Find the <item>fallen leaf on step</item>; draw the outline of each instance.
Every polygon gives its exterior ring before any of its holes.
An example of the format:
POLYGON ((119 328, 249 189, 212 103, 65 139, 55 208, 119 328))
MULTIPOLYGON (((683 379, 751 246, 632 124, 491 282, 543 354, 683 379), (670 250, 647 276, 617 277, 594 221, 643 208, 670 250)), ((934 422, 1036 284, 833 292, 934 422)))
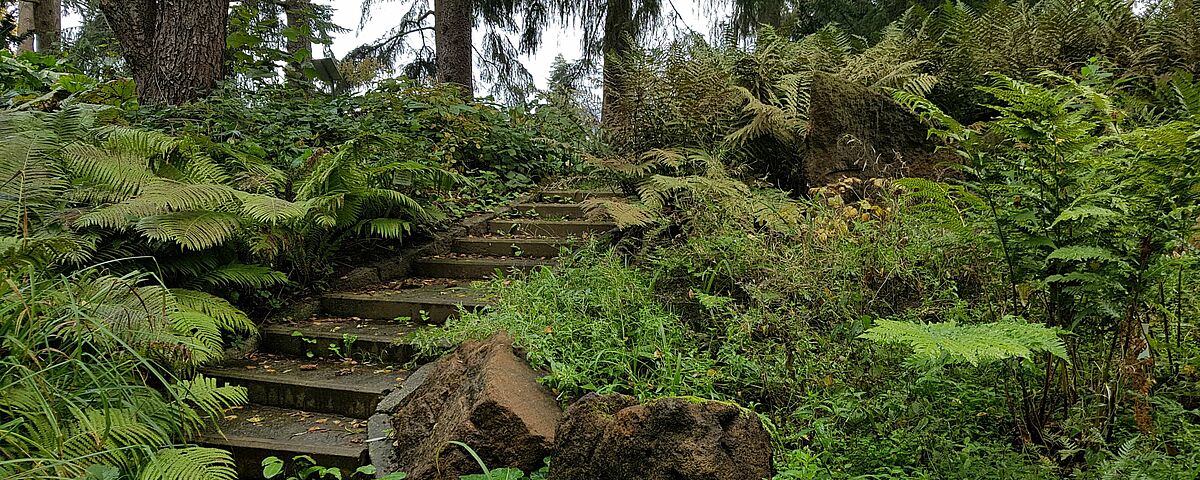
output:
POLYGON ((259 423, 263 421, 264 420, 260 417, 258 416, 254 416, 247 419, 247 422, 254 423, 259 423))
POLYGON ((227 415, 223 418, 228 421, 232 421, 238 419, 238 416, 236 415, 227 415))
POLYGON ((305 364, 298 367, 303 371, 311 371, 319 369, 317 364, 305 364))

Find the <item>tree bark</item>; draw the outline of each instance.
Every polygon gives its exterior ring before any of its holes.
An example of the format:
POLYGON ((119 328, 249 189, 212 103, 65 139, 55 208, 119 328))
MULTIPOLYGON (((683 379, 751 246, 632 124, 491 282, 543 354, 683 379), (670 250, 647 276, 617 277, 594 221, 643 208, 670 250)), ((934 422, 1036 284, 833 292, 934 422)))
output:
POLYGON ((633 4, 632 0, 609 0, 606 6, 603 45, 604 62, 603 71, 603 84, 601 118, 604 126, 613 126, 620 117, 619 96, 625 89, 623 76, 618 68, 614 64, 617 60, 632 51, 634 47, 633 37, 635 30, 633 4))
POLYGON ((472 32, 474 24, 472 17, 472 0, 434 0, 435 28, 435 50, 438 82, 456 84, 462 87, 462 93, 465 98, 473 98, 474 89, 473 54, 473 37, 472 32))
POLYGON ((142 103, 179 105, 208 95, 224 75, 224 52, 229 0, 100 0, 99 5, 121 46, 126 62, 133 73, 139 99, 142 103))
POLYGON ((56 53, 60 47, 62 10, 61 0, 39 0, 35 2, 34 13, 34 29, 36 37, 36 51, 40 53, 56 53))
POLYGON ((300 86, 305 77, 303 70, 304 62, 313 58, 312 47, 312 27, 309 22, 308 11, 311 7, 311 0, 287 0, 284 5, 287 28, 298 32, 286 39, 285 50, 289 57, 288 61, 289 65, 285 72, 288 83, 294 86, 300 86))
POLYGON ((19 3, 17 32, 18 36, 25 35, 18 47, 18 52, 31 52, 35 51, 35 3, 23 1, 19 3))

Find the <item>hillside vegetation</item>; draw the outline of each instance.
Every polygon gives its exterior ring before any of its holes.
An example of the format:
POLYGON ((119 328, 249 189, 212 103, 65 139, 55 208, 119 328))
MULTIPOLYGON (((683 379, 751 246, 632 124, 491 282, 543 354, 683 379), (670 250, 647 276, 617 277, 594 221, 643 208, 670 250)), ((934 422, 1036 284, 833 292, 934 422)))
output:
MULTIPOLYGON (((589 213, 622 227, 613 242, 592 241, 557 268, 497 279, 485 285, 498 303, 419 334, 426 353, 506 329, 564 403, 595 391, 639 397, 692 396, 735 402, 760 415, 775 441, 777 479, 1007 478, 1189 479, 1200 472, 1200 107, 1200 4, 1192 0, 1024 0, 986 3, 877 2, 864 22, 812 25, 817 19, 847 18, 850 2, 773 2, 785 14, 748 30, 739 18, 716 39, 685 32, 657 45, 644 41, 605 60, 606 97, 600 106, 583 79, 602 76, 587 64, 558 63, 548 91, 481 100, 411 69, 399 75, 364 57, 340 62, 341 84, 322 81, 308 51, 290 56, 282 46, 295 35, 250 2, 234 7, 227 46, 228 77, 203 98, 174 105, 141 101, 127 67, 87 29, 57 52, 0 53, 0 474, 15 479, 233 479, 230 454, 192 444, 208 420, 247 400, 244 388, 223 387, 195 372, 251 340, 261 323, 298 300, 334 288, 341 273, 423 242, 458 219, 493 208, 539 185, 619 188, 628 198, 588 200, 589 213)), ((328 11, 316 8, 306 39, 327 43, 328 11)))

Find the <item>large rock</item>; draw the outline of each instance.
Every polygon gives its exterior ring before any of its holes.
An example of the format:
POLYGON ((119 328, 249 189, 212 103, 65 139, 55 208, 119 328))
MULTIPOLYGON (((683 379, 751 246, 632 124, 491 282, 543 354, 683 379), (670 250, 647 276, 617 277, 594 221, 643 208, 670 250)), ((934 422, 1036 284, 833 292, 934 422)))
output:
POLYGON ((431 366, 423 367, 414 384, 408 384, 381 403, 381 415, 391 415, 390 451, 380 453, 380 445, 372 447, 372 461, 385 463, 379 471, 404 471, 411 480, 456 479, 461 475, 480 472, 476 462, 462 447, 449 443, 454 440, 470 446, 490 468, 513 467, 528 471, 537 470, 551 451, 556 426, 563 413, 551 393, 537 382, 538 375, 520 358, 514 355, 511 338, 505 334, 498 334, 485 341, 466 343, 431 366))
POLYGON ((663 398, 639 405, 632 397, 621 395, 600 396, 591 394, 571 405, 558 429, 549 480, 726 480, 758 480, 772 477, 771 438, 756 415, 733 404, 692 398, 663 398))

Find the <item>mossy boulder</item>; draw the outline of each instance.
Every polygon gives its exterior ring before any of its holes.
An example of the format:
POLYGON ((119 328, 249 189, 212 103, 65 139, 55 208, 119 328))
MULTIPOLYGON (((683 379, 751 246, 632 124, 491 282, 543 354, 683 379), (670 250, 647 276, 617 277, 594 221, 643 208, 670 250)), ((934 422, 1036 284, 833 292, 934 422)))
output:
POLYGON ((592 479, 597 480, 637 479, 648 480, 757 480, 773 477, 771 439, 757 416, 735 404, 687 397, 668 397, 641 404, 631 397, 619 394, 602 396, 590 394, 569 407, 556 432, 555 451, 549 476, 550 480, 592 479))

